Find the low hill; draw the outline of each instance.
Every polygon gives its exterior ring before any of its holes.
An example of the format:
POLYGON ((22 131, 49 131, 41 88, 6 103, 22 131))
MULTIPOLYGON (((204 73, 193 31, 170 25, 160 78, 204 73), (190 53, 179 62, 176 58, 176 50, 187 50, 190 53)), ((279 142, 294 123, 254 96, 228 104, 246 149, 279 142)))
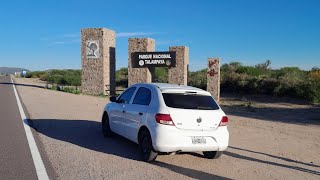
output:
POLYGON ((28 69, 22 68, 7 67, 0 67, 0 73, 5 74, 14 74, 16 72, 21 72, 25 70, 26 71, 30 71, 28 69))

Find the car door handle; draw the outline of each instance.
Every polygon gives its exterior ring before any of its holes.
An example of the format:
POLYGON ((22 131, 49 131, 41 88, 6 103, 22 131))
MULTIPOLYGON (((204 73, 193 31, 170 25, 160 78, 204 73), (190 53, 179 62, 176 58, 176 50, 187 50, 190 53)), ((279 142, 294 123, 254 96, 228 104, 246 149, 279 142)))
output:
POLYGON ((137 113, 141 116, 144 114, 141 112, 137 113))

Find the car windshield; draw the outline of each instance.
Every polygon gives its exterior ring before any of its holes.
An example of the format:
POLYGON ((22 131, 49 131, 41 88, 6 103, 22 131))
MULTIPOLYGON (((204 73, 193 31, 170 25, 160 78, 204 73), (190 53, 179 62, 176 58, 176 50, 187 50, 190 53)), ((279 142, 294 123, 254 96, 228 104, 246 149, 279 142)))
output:
POLYGON ((164 93, 162 94, 166 105, 169 107, 175 108, 190 109, 212 110, 216 110, 220 108, 211 96, 200 95, 190 94, 168 93, 164 93))

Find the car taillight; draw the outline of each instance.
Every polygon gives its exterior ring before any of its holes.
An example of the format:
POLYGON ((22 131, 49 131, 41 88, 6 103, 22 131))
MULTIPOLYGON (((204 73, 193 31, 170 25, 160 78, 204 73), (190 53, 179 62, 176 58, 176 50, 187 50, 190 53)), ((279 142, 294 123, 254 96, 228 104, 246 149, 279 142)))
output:
POLYGON ((157 114, 156 113, 155 118, 157 122, 157 123, 167 125, 174 125, 174 124, 171 118, 170 114, 157 114))
POLYGON ((221 121, 219 125, 220 126, 226 126, 228 123, 228 117, 227 116, 223 116, 221 121))

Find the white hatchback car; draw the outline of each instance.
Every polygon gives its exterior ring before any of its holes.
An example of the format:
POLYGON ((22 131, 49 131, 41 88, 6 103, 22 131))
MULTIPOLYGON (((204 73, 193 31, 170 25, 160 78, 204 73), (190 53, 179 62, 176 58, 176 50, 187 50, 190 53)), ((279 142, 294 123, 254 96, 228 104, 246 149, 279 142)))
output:
POLYGON ((209 92, 194 87, 170 84, 156 83, 143 83, 133 85, 129 87, 118 97, 110 97, 110 102, 105 107, 102 119, 102 130, 105 137, 109 137, 114 133, 118 134, 138 144, 144 161, 153 161, 159 152, 167 153, 176 152, 195 152, 202 151, 205 157, 211 159, 220 157, 228 145, 229 137, 229 133, 227 129, 228 118, 213 98, 209 92))

